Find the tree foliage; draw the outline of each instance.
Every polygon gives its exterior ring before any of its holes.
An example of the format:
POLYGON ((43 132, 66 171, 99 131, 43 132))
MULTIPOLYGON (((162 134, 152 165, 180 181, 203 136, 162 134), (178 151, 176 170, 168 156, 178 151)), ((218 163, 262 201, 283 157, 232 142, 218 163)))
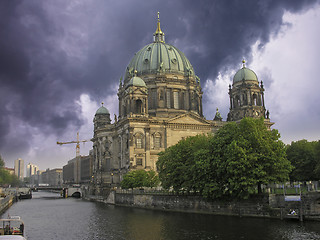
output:
POLYGON ((217 132, 214 136, 210 135, 200 135, 182 140, 177 144, 167 149, 160 154, 157 164, 160 179, 163 187, 167 189, 171 187, 175 190, 197 191, 207 198, 246 198, 257 190, 261 184, 265 184, 284 181, 288 179, 288 175, 292 168, 289 161, 286 159, 285 146, 279 139, 280 136, 277 130, 268 131, 262 119, 243 118, 238 124, 233 122, 228 123, 217 132))
POLYGON ((320 179, 320 141, 315 141, 309 142, 306 140, 302 140, 294 142, 287 146, 287 157, 289 161, 290 161, 294 168, 290 175, 290 179, 294 181, 318 180, 320 179))
POLYGON ((155 187, 159 184, 159 180, 158 176, 155 171, 152 170, 148 171, 141 169, 140 170, 136 170, 128 172, 124 177, 121 183, 121 187, 124 189, 134 188, 145 187, 155 187))
POLYGON ((17 176, 10 174, 10 172, 5 169, 4 166, 5 166, 4 161, 1 155, 0 156, 0 186, 7 186, 9 185, 14 186, 18 186, 20 182, 19 181, 17 177, 17 176))
POLYGON ((158 170, 160 179, 163 187, 167 189, 171 187, 176 191, 183 189, 190 191, 198 191, 201 180, 206 177, 207 170, 206 165, 208 161, 206 158, 210 155, 209 150, 209 146, 208 137, 204 135, 198 135, 193 137, 189 137, 168 148, 163 152, 160 153, 157 165, 158 170))
POLYGON ((5 163, 4 165, 4 161, 1 155, 0 156, 0 168, 4 167, 5 163))

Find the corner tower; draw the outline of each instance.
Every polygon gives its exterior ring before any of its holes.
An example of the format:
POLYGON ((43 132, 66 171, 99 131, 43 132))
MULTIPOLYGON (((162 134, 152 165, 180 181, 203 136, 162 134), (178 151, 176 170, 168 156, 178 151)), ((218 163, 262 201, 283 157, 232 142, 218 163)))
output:
POLYGON ((243 59, 242 63, 243 63, 242 69, 238 70, 233 79, 232 88, 229 84, 230 108, 230 112, 229 110, 227 121, 236 121, 240 120, 245 117, 249 117, 258 118, 262 117, 269 120, 269 114, 270 113, 266 112, 264 98, 264 88, 262 80, 259 84, 258 78, 255 72, 245 66, 245 62, 243 59))

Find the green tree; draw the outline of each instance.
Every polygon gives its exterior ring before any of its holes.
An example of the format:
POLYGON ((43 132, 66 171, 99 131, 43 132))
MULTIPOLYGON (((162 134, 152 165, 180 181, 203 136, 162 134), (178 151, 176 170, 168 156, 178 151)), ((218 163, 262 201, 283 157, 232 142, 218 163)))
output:
POLYGON ((171 187, 175 190, 197 191, 207 198, 246 198, 257 190, 260 190, 261 184, 265 184, 284 181, 288 179, 288 175, 292 168, 289 161, 286 159, 285 146, 279 139, 280 136, 277 130, 267 130, 263 119, 244 118, 239 123, 229 122, 214 135, 200 135, 182 140, 177 144, 160 153, 157 165, 162 186, 167 189, 171 187))
POLYGON ((209 155, 209 141, 208 143, 209 136, 201 135, 196 135, 198 136, 189 137, 168 148, 163 152, 160 153, 157 163, 157 166, 162 186, 168 190, 171 186, 176 191, 184 190, 185 191, 201 191, 201 183, 206 180, 202 178, 206 178, 206 174, 208 167, 206 164, 206 159, 209 155))
POLYGON ((4 186, 9 185, 14 186, 18 186, 20 182, 19 182, 18 178, 14 175, 10 174, 10 172, 5 169, 4 166, 5 166, 4 161, 1 155, 0 156, 0 186, 4 186))
POLYGON ((0 156, 0 168, 4 167, 5 163, 4 165, 4 161, 1 155, 0 156))
POLYGON ((293 142, 287 146, 287 157, 289 161, 290 161, 294 168, 290 175, 290 179, 294 181, 318 180, 320 179, 320 141, 309 142, 306 140, 298 140, 300 141, 293 142))
POLYGON ((212 150, 212 161, 211 166, 214 173, 212 177, 214 180, 205 185, 204 195, 212 198, 216 197, 246 198, 257 190, 261 193, 261 184, 267 184, 277 182, 281 182, 287 180, 292 167, 286 157, 285 150, 285 145, 279 140, 280 136, 277 130, 267 130, 263 119, 244 118, 238 124, 233 122, 227 124, 216 133, 211 146, 212 150))
POLYGON ((154 187, 158 185, 159 183, 159 179, 155 171, 152 170, 148 171, 142 169, 138 170, 131 171, 124 175, 123 179, 121 183, 121 187, 124 189, 134 188, 145 187, 154 187))
POLYGON ((314 174, 315 180, 320 180, 320 141, 319 139, 315 145, 315 159, 316 165, 314 170, 314 174))

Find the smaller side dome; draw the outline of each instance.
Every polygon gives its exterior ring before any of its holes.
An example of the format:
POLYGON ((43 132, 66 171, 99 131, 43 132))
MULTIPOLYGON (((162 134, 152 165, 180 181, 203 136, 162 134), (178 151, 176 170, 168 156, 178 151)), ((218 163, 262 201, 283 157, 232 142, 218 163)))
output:
POLYGON ((98 110, 97 110, 95 115, 106 114, 110 114, 108 110, 108 109, 103 106, 103 102, 102 105, 98 110))
POLYGON ((146 87, 146 85, 144 81, 145 80, 143 80, 140 78, 136 76, 132 77, 129 81, 126 86, 126 88, 131 86, 142 87, 146 87))
POLYGON ((239 70, 238 70, 233 79, 233 83, 239 82, 245 80, 257 81, 258 83, 258 79, 257 76, 254 71, 250 69, 245 67, 245 62, 243 59, 243 67, 239 70))

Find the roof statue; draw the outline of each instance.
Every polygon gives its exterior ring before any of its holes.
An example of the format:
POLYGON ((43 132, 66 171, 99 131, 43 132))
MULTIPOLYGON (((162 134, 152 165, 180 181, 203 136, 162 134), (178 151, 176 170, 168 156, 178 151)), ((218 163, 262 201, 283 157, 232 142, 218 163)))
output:
POLYGON ((215 116, 213 120, 216 121, 222 121, 222 119, 221 115, 218 110, 218 108, 216 108, 216 112, 215 116))

